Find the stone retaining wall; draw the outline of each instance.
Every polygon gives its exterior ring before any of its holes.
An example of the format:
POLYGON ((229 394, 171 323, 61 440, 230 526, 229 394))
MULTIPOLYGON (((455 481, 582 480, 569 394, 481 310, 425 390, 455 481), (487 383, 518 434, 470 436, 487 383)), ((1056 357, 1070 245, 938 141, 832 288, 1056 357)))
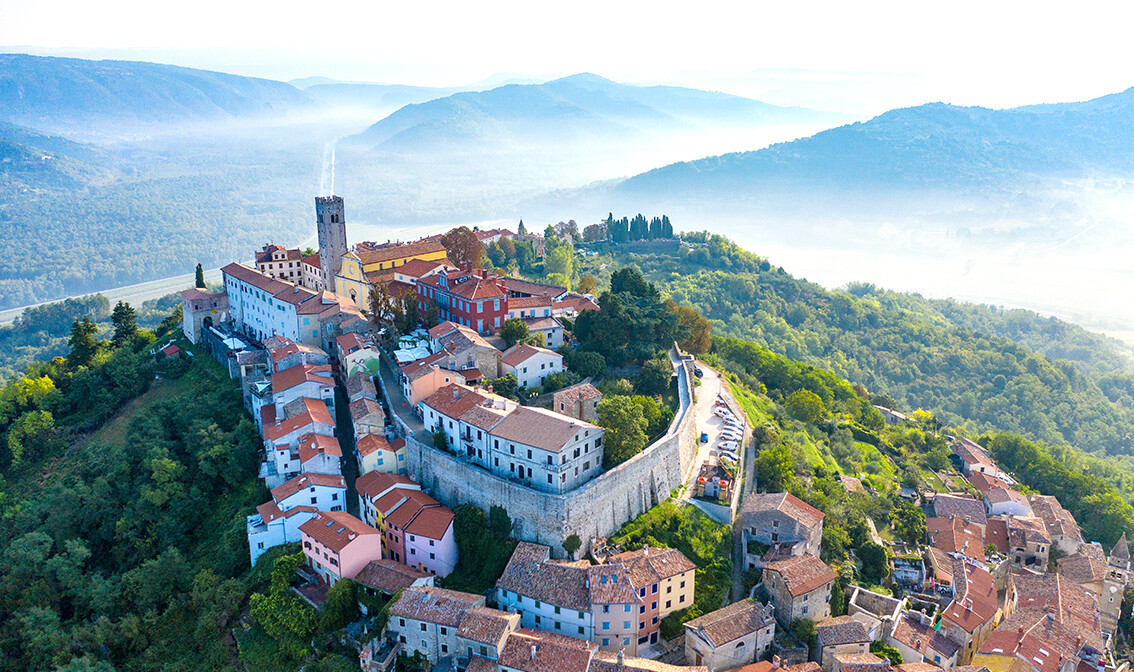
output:
POLYGON ((623 525, 664 500, 690 476, 697 450, 693 390, 692 362, 674 351, 670 352, 678 377, 680 408, 667 434, 628 461, 573 490, 562 494, 544 493, 492 473, 458 457, 435 449, 407 436, 407 459, 410 476, 432 495, 447 506, 472 503, 486 510, 493 505, 504 506, 515 524, 514 535, 519 539, 549 545, 556 557, 563 557, 562 542, 573 533, 583 541, 582 554, 588 552, 592 537, 608 537, 623 525))

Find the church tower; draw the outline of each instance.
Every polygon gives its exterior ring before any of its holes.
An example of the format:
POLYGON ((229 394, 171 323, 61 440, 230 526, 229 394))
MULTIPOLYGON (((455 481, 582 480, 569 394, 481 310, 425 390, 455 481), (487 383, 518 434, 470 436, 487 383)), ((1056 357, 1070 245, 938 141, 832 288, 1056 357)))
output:
POLYGON ((1131 571, 1131 560, 1126 537, 1124 533, 1109 555, 1100 603, 1100 613, 1102 629, 1105 633, 1113 635, 1119 618, 1125 590, 1129 584, 1131 571))
POLYGON ((336 283, 335 278, 341 269, 342 259, 347 250, 344 203, 341 197, 332 195, 315 197, 317 228, 323 286, 327 291, 336 292, 336 283))

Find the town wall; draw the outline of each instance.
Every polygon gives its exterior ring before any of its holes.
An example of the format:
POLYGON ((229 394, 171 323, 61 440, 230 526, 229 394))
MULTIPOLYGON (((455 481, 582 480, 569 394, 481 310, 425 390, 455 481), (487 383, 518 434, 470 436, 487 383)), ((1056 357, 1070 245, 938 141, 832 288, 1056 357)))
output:
POLYGON ((495 505, 504 506, 515 524, 514 534, 517 538, 550 546, 554 555, 563 558, 562 542, 573 533, 583 542, 582 553, 588 552, 592 537, 608 537, 626 523, 663 501, 691 475, 697 450, 691 360, 674 353, 671 357, 677 373, 680 402, 679 412, 667 433, 630 460, 571 491, 561 494, 543 493, 492 473, 462 458, 432 448, 413 436, 407 437, 407 459, 410 476, 438 500, 450 507, 470 503, 486 510, 495 505))

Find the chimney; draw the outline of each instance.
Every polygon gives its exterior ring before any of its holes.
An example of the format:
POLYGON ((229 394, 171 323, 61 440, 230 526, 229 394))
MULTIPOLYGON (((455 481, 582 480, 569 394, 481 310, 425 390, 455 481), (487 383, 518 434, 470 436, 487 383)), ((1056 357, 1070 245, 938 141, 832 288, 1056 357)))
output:
POLYGON ((623 651, 624 650, 620 649, 617 654, 617 664, 621 666, 623 663, 623 651))
POLYGON ((778 669, 781 667, 782 661, 778 654, 774 654, 772 660, 772 669, 778 669))
POLYGON ((537 645, 533 644, 530 649, 530 656, 533 661, 535 657, 537 650, 537 645))

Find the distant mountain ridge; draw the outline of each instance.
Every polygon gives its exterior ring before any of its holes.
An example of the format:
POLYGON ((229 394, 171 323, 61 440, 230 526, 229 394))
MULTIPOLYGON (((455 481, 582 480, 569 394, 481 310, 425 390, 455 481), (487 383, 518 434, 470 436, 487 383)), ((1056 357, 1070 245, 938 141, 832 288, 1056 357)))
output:
POLYGON ((40 130, 59 131, 81 125, 142 124, 172 123, 236 118, 281 113, 311 107, 312 98, 288 83, 155 63, 124 61, 99 61, 14 54, 0 54, 0 120, 40 130))
POLYGON ((360 134, 344 139, 344 144, 360 148, 401 150, 429 147, 447 143, 475 148, 480 143, 490 143, 502 140, 560 139, 564 141, 615 136, 624 141, 641 137, 640 130, 691 129, 705 123, 717 126, 810 122, 822 119, 845 119, 837 115, 800 108, 784 108, 732 95, 668 86, 643 87, 618 83, 590 73, 584 73, 537 84, 511 84, 480 92, 463 92, 402 108, 360 134))
POLYGON ((809 137, 751 152, 728 154, 658 168, 626 180, 615 189, 625 193, 672 192, 728 195, 737 191, 790 182, 796 185, 913 187, 936 186, 981 186, 1023 176, 1090 176, 1097 172, 1134 172, 1134 88, 1123 92, 1079 103, 1051 104, 1000 110, 935 103, 889 111, 868 121, 837 127, 809 137))

